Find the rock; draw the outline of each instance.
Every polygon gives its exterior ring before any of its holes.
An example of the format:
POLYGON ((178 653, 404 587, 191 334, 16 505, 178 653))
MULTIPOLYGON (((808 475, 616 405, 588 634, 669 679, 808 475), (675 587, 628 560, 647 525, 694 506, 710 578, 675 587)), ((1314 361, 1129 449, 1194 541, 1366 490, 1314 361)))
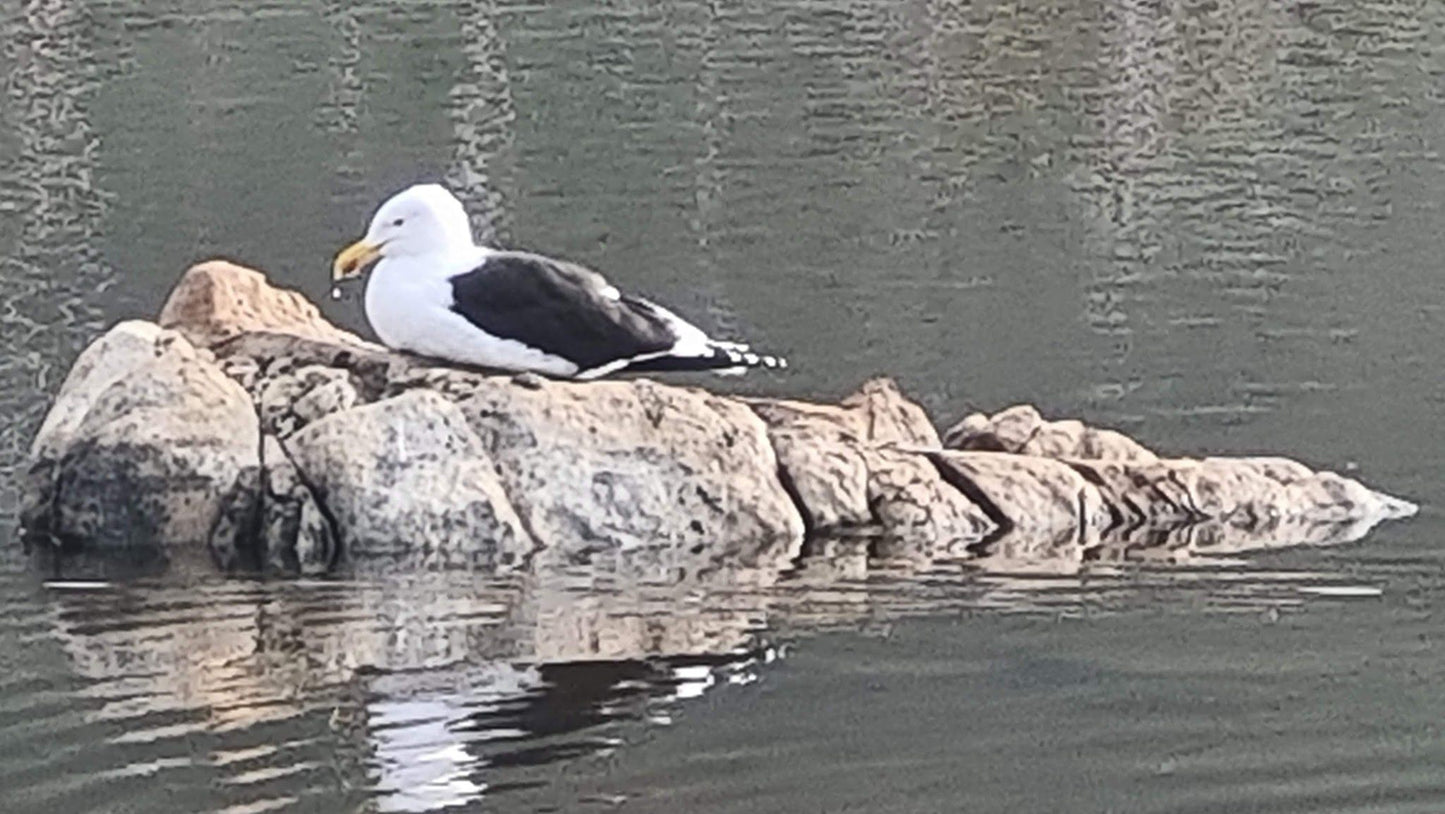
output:
POLYGON ((435 370, 414 357, 363 344, 331 342, 292 334, 272 332, 256 332, 242 334, 217 344, 213 349, 223 369, 253 392, 258 393, 273 380, 310 368, 332 368, 345 371, 360 403, 368 403, 426 383, 404 384, 421 376, 423 371, 435 370))
POLYGON ((501 481, 527 525, 551 556, 578 563, 616 554, 666 569, 670 550, 694 557, 705 552, 719 563, 743 564, 795 555, 803 537, 803 521, 779 479, 778 464, 762 421, 741 403, 701 391, 661 385, 647 380, 572 383, 549 381, 518 385, 505 378, 478 379, 484 384, 459 405, 497 467, 501 481))
POLYGON ((1046 421, 1032 405, 1017 405, 990 416, 971 414, 948 430, 944 438, 944 446, 950 449, 1007 452, 1025 455, 1082 460, 1115 460, 1146 461, 1156 459, 1156 455, 1135 441, 1115 431, 1090 427, 1076 420, 1046 421))
POLYGON ((178 331, 198 347, 209 347, 244 333, 263 331, 285 333, 344 344, 364 344, 353 334, 337 328, 324 318, 316 307, 300 293, 273 287, 262 273, 221 260, 214 260, 193 266, 184 274, 164 305, 158 320, 162 327, 178 331))
POLYGON ((869 501, 882 534, 882 552, 894 556, 902 554, 933 556, 945 553, 960 555, 998 530, 997 520, 989 515, 985 508, 967 494, 951 485, 926 455, 883 448, 869 452, 867 457, 869 470, 869 501))
POLYGON ((839 405, 849 414, 855 434, 876 444, 906 446, 933 449, 940 447, 940 440, 936 430, 923 409, 903 395, 896 382, 887 378, 876 378, 864 382, 858 390, 843 399, 839 405))
POLYGON ((1088 559, 1186 559, 1203 550, 1355 538, 1380 520, 1412 514, 1415 508, 1340 476, 1279 458, 1165 460, 1121 434, 1071 421, 1046 421, 1029 405, 967 417, 941 442, 923 410, 886 379, 871 380, 835 406, 791 400, 733 398, 641 379, 578 383, 460 369, 379 348, 329 324, 300 295, 272 288, 260 273, 218 261, 188 271, 161 317, 186 335, 138 321, 119 325, 80 355, 32 446, 23 518, 29 532, 100 551, 148 547, 171 556, 208 550, 224 568, 261 564, 282 573, 323 573, 334 566, 569 570, 579 563, 635 578, 738 578, 764 585, 795 565, 806 533, 815 552, 846 550, 851 572, 874 553, 927 563, 940 556, 970 558, 983 568, 1076 568, 1088 559))
POLYGON ((285 445, 303 480, 313 488, 334 519, 342 555, 353 563, 394 560, 427 567, 459 565, 491 570, 516 568, 524 564, 536 547, 498 480, 496 466, 456 405, 435 393, 416 391, 373 404, 329 415, 299 431, 285 445))
POLYGON ((87 348, 66 381, 33 446, 24 513, 25 526, 32 533, 105 550, 151 548, 169 552, 212 549, 223 563, 233 563, 250 542, 257 509, 255 489, 259 476, 259 428, 247 393, 180 335, 147 323, 122 323, 87 348))
POLYGON ((749 400, 750 407, 768 424, 769 437, 777 453, 783 474, 815 533, 831 534, 850 529, 871 528, 895 544, 926 544, 929 550, 955 548, 976 542, 994 530, 996 525, 973 502, 943 481, 937 469, 917 451, 939 449, 938 435, 920 407, 907 399, 890 379, 877 379, 867 382, 836 406, 784 400, 749 400))
POLYGON ((988 516, 997 522, 1001 532, 1053 542, 1094 537, 1113 524, 1113 517, 1099 490, 1072 467, 1051 458, 992 452, 969 452, 943 451, 930 456, 948 482, 983 507, 988 516))
POLYGON ((1209 520, 1225 521, 1237 528, 1267 532, 1277 526, 1305 518, 1314 523, 1350 523, 1364 518, 1391 519, 1414 514, 1414 505, 1370 490, 1357 482, 1328 472, 1315 473, 1296 461, 1279 458, 1164 459, 1149 462, 1075 461, 1069 464, 1098 488, 1115 511, 1118 526, 1167 528, 1209 520))
POLYGON ((768 436, 778 458, 780 474, 798 502, 814 532, 869 525, 874 520, 869 501, 868 483, 869 474, 865 450, 871 443, 866 434, 867 426, 854 409, 792 401, 758 401, 749 402, 753 409, 766 423, 768 436))
POLYGON ((70 444, 77 429, 102 393, 137 369, 153 364, 157 357, 167 352, 186 358, 197 358, 196 350, 173 332, 169 332, 152 323, 137 320, 120 323, 87 347, 79 356, 64 380, 31 446, 31 458, 44 461, 56 458, 70 444))

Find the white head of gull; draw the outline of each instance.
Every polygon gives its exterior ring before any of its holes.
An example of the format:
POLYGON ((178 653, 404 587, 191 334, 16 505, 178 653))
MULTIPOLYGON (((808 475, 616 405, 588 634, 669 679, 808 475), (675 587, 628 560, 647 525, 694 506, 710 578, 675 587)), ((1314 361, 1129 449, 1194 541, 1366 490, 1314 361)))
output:
POLYGON ((375 262, 365 293, 365 310, 372 328, 386 346, 461 365, 542 373, 550 376, 587 379, 623 371, 709 370, 730 375, 754 367, 785 368, 784 359, 755 353, 745 344, 715 340, 663 307, 639 297, 622 294, 598 273, 573 263, 524 252, 491 249, 475 245, 464 206, 442 185, 424 184, 408 188, 384 202, 373 217, 365 237, 338 253, 332 268, 335 282, 359 275, 375 262))

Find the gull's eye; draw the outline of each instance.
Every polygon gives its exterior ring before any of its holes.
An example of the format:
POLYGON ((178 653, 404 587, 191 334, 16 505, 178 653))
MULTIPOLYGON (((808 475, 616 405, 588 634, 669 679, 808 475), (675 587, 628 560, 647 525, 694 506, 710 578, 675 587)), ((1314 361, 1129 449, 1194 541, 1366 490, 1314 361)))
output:
POLYGON ((399 227, 403 225, 405 219, 401 218, 398 218, 393 221, 391 225, 395 227, 399 227))

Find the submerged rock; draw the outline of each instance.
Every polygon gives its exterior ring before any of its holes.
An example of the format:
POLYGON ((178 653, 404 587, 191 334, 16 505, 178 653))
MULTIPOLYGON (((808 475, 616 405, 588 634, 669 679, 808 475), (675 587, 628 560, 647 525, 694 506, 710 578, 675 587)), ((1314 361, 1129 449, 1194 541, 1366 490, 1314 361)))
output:
POLYGON ((511 569, 609 562, 609 571, 645 576, 742 568, 768 581, 790 566, 809 537, 815 551, 847 551, 850 574, 858 556, 949 557, 1012 568, 1015 564, 1133 558, 1143 550, 1176 560, 1201 551, 1351 539, 1383 519, 1408 515, 1415 507, 1342 477, 1283 459, 1165 459, 1118 432, 1044 418, 1027 405, 964 419, 941 439, 923 411, 887 380, 872 380, 836 405, 777 399, 737 398, 641 379, 578 383, 450 368, 378 347, 329 324, 301 295, 272 288, 258 271, 209 262, 187 272, 162 313, 162 324, 122 322, 81 354, 34 443, 26 486, 25 522, 30 534, 94 551, 150 547, 175 556, 209 550, 223 566, 256 562, 287 573, 321 573, 336 567, 511 569))

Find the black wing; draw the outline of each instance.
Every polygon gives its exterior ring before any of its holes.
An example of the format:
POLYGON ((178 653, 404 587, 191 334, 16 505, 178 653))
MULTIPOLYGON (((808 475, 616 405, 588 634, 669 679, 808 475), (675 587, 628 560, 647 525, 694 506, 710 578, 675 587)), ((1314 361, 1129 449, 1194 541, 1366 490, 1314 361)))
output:
POLYGON ((454 300, 452 309, 477 327, 497 337, 513 339, 544 352, 567 359, 584 371, 621 359, 666 352, 678 341, 669 319, 645 301, 629 297, 608 296, 614 292, 598 274, 580 266, 522 252, 501 252, 490 256, 474 270, 450 278, 454 300))

